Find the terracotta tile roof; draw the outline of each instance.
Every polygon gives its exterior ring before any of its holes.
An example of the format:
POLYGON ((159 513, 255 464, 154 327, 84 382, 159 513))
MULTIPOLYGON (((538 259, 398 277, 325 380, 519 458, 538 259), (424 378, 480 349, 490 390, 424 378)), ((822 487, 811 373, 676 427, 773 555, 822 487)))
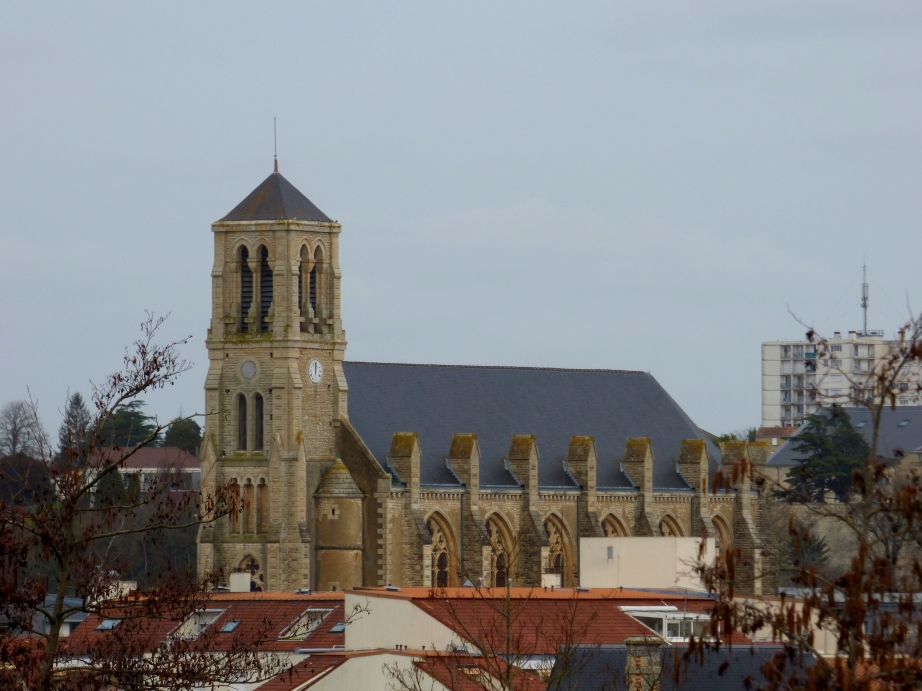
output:
MULTIPOLYGON (((468 660, 453 655, 433 654, 427 654, 424 659, 414 662, 416 666, 452 691, 484 691, 486 679, 479 682, 472 678, 472 672, 490 672, 482 659, 472 658, 468 660)), ((517 691, 546 691, 547 687, 546 683, 533 674, 520 669, 512 678, 512 690, 517 691)), ((503 685, 498 681, 488 686, 498 689, 503 685)), ((502 668, 506 665, 498 660, 492 661, 502 668)))
MULTIPOLYGON (((552 589, 519 587, 509 588, 509 598, 517 600, 571 600, 575 598, 581 600, 636 600, 639 605, 644 600, 648 605, 650 600, 692 600, 711 601, 705 594, 689 593, 683 590, 658 590, 654 592, 636 589, 614 588, 594 588, 590 589, 556 588, 552 589)), ((360 587, 348 592, 356 594, 364 594, 397 599, 419 599, 432 600, 435 594, 440 599, 505 599, 507 590, 503 588, 494 589, 463 587, 446 588, 437 591, 424 587, 402 587, 389 590, 381 587, 360 587)))
POLYGON ((772 426, 770 427, 759 427, 756 433, 756 438, 777 437, 781 437, 786 438, 792 436, 797 431, 798 427, 789 426, 785 427, 779 426, 772 426))
POLYGON ((309 688, 317 681, 352 658, 380 654, 380 651, 353 651, 338 653, 321 653, 311 654, 292 668, 257 687, 258 691, 292 691, 296 689, 309 688))
POLYGON ((617 600, 571 598, 510 599, 509 609, 505 610, 505 601, 500 599, 452 598, 412 599, 414 604, 476 647, 483 654, 505 650, 507 623, 511 629, 510 644, 515 651, 527 651, 531 655, 555 655, 561 646, 577 644, 596 645, 622 643, 627 638, 634 636, 658 637, 649 629, 619 608, 617 600))
MULTIPOLYGON (((138 449, 125 461, 124 467, 128 469, 154 468, 163 469, 172 468, 182 470, 198 470, 202 467, 200 459, 177 447, 158 447, 146 446, 138 449)), ((122 449, 102 448, 97 450, 96 457, 103 457, 115 460, 120 456, 125 455, 130 449, 122 449)))
MULTIPOLYGON (((342 648, 345 643, 345 633, 334 633, 330 630, 345 619, 342 593, 324 593, 308 595, 298 595, 282 593, 215 593, 206 609, 222 610, 220 614, 203 632, 199 639, 203 648, 217 651, 229 649, 236 643, 260 639, 260 650, 279 652, 301 649, 325 649, 342 648), (327 612, 319 625, 302 639, 280 639, 287 629, 309 610, 327 612), (232 621, 240 622, 231 633, 219 633, 225 624, 232 621)), ((144 649, 152 649, 175 634, 184 619, 160 619, 125 621, 118 627, 128 627, 137 644, 144 649)), ((95 614, 88 617, 67 640, 68 650, 75 652, 100 644, 112 632, 96 630, 104 618, 95 614)))

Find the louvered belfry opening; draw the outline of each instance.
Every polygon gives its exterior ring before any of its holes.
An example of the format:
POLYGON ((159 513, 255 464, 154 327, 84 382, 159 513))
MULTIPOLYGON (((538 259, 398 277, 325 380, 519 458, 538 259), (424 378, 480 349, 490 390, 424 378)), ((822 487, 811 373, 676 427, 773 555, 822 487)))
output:
POLYGON ((310 273, 309 282, 309 300, 315 317, 322 316, 317 313, 318 295, 318 282, 319 274, 323 259, 321 248, 317 247, 314 254, 314 265, 310 273))
POLYGON ((249 325, 247 321, 248 314, 253 300, 253 275, 248 263, 248 251, 246 247, 240 247, 240 254, 240 331, 244 333, 248 331, 249 325))
POLYGON ((264 420, 264 405, 263 398, 260 394, 256 394, 254 398, 255 409, 254 414, 255 414, 254 445, 254 450, 263 450, 264 446, 264 434, 263 430, 264 420))
POLYGON ((268 251, 266 247, 262 246, 259 251, 260 257, 260 315, 259 328, 261 332, 266 332, 269 330, 268 317, 273 298, 273 276, 268 259, 268 251))
POLYGON ((237 449, 240 451, 247 451, 247 401, 245 396, 242 394, 238 396, 237 437, 237 449))
POLYGON ((300 254, 300 264, 298 274, 298 300, 299 316, 303 318, 307 315, 304 314, 304 275, 308 261, 307 256, 307 247, 302 247, 300 254))

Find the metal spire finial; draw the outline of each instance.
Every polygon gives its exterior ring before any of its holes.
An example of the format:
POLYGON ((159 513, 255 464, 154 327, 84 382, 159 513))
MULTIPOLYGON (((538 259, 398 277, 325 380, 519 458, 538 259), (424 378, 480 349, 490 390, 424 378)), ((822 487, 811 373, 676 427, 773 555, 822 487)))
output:
POLYGON ((277 134, 276 119, 274 116, 273 121, 274 147, 274 172, 277 173, 279 172, 278 168, 277 151, 277 134))

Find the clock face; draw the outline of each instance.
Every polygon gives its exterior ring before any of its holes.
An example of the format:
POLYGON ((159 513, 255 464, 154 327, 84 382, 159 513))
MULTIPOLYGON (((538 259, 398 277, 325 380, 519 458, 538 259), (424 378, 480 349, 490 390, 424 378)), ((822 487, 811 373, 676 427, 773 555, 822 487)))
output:
POLYGON ((315 384, 320 382, 322 377, 323 371, 322 365, 319 361, 315 359, 310 362, 308 372, 311 381, 315 384))

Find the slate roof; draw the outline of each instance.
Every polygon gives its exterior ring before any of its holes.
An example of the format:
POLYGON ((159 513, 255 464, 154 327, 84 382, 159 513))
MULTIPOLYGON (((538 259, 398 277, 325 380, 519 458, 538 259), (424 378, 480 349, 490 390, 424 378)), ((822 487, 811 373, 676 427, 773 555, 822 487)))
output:
MULTIPOLYGON (((734 691, 746 688, 757 688, 764 684, 763 670, 766 663, 783 650, 780 646, 723 647, 718 651, 707 651, 701 661, 692 656, 687 662, 681 659, 685 649, 678 646, 664 646, 660 652, 663 670, 659 678, 661 691, 734 691), (747 679, 753 680, 747 685, 747 679)), ((625 672, 627 665, 627 647, 623 645, 608 645, 597 648, 587 648, 584 661, 578 658, 569 665, 575 671, 567 676, 561 668, 554 676, 559 680, 548 686, 548 691, 577 688, 583 691, 599 691, 625 686, 625 672)), ((801 679, 805 679, 802 670, 815 664, 814 658, 807 652, 801 664, 798 660, 796 668, 801 679)), ((791 661, 784 666, 787 674, 791 674, 791 661)))
MULTIPOLYGON (((343 366, 349 387, 349 419, 368 447, 385 468, 394 432, 416 432, 420 436, 422 485, 459 485, 458 480, 444 463, 454 433, 477 433, 481 454, 481 487, 507 487, 517 485, 503 463, 513 434, 536 434, 539 454, 539 486, 576 489, 576 483, 563 468, 571 436, 594 435, 598 456, 598 488, 631 490, 632 486, 619 467, 628 437, 651 437, 654 457, 654 487, 665 489, 689 489, 675 469, 683 439, 706 438, 650 373, 631 371, 397 364, 346 361, 343 366)), ((707 443, 714 472, 721 453, 708 438, 707 443)))
POLYGON ((330 222, 333 221, 278 172, 274 172, 267 178, 230 212, 219 221, 291 220, 330 222))
MULTIPOLYGON (((900 406, 895 409, 885 407, 882 412, 878 443, 878 454, 887 458, 894 458, 909 453, 919 452, 922 445, 922 406, 900 406)), ((767 461, 768 466, 787 467, 797 465, 803 454, 794 448, 794 442, 806 425, 802 425, 767 461)), ((849 407, 844 409, 849 415, 852 425, 861 432, 867 441, 871 444, 873 429, 871 414, 866 408, 849 407)))

